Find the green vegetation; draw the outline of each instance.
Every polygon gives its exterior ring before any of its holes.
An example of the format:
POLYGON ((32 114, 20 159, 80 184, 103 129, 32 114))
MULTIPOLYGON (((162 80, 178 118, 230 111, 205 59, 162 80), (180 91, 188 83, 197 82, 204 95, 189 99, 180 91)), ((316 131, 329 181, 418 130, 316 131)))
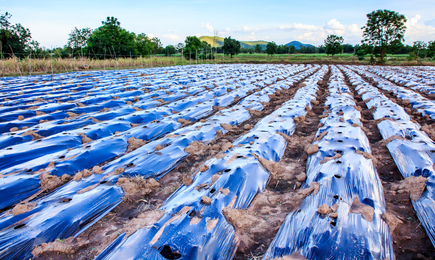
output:
POLYGON ((231 38, 232 37, 228 37, 224 39, 224 44, 222 48, 225 54, 230 55, 231 58, 233 58, 233 55, 236 55, 240 53, 241 46, 240 42, 236 40, 231 38))
POLYGON ((404 35, 406 28, 405 24, 407 20, 405 16, 396 12, 387 10, 378 10, 367 14, 368 21, 364 27, 362 27, 363 31, 363 43, 373 46, 375 50, 379 52, 381 64, 384 62, 384 57, 388 50, 400 45, 401 45, 404 40, 404 35))
POLYGON ((328 35, 324 42, 325 44, 326 54, 334 56, 336 54, 338 54, 342 52, 343 51, 343 47, 342 44, 344 40, 343 37, 335 35, 328 35))
POLYGON ((278 47, 276 44, 277 43, 271 42, 270 41, 267 45, 266 49, 266 53, 271 56, 273 56, 273 54, 276 54, 278 47))
POLYGON ((185 46, 183 51, 184 53, 185 58, 190 59, 196 59, 197 57, 197 53, 200 49, 202 45, 202 44, 199 38, 195 36, 188 36, 185 41, 185 46))

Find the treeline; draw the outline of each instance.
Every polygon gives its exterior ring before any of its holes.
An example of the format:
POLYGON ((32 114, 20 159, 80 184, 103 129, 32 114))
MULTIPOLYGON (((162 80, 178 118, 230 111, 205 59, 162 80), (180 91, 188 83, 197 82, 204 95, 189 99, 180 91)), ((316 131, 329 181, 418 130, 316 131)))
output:
POLYGON ((324 44, 319 46, 303 45, 297 50, 295 46, 279 45, 271 41, 265 47, 258 44, 249 48, 241 47, 240 42, 230 37, 224 38, 224 46, 216 48, 194 36, 188 36, 182 44, 163 46, 159 38, 155 37, 150 37, 144 33, 136 34, 121 27, 120 21, 114 17, 108 17, 97 29, 85 28, 74 28, 69 35, 68 41, 65 46, 48 49, 41 47, 39 43, 32 39, 30 31, 19 23, 12 25, 9 21, 12 15, 7 12, 0 16, 0 52, 1 58, 16 57, 21 58, 25 57, 38 58, 48 57, 67 58, 84 57, 94 59, 110 59, 122 57, 144 57, 157 54, 168 56, 179 53, 188 59, 213 59, 215 53, 223 53, 232 56, 241 53, 266 53, 270 55, 278 54, 313 53, 324 53, 332 55, 342 53, 355 54, 360 60, 364 60, 364 56, 379 57, 384 61, 385 54, 407 54, 410 60, 435 56, 435 41, 426 42, 418 41, 414 42, 412 46, 403 44, 406 18, 398 13, 387 10, 377 10, 367 15, 368 19, 367 25, 363 27, 364 31, 362 44, 343 44, 343 36, 329 35, 324 44), (377 31, 381 22, 394 29, 381 32, 377 31))

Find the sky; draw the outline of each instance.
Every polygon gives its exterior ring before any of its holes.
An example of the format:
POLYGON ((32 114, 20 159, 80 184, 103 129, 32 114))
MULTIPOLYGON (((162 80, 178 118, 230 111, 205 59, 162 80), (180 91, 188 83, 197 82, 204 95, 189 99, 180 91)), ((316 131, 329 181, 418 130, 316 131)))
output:
POLYGON ((164 46, 184 42, 186 36, 213 36, 215 29, 220 37, 231 37, 241 41, 258 40, 273 41, 278 44, 285 44, 294 40, 319 46, 328 34, 343 36, 345 43, 356 44, 360 43, 362 38, 362 29, 367 20, 366 14, 379 9, 388 9, 404 14, 408 19, 404 43, 412 45, 413 41, 421 40, 426 42, 435 40, 435 0, 292 0, 283 1, 269 0, 256 1, 222 0, 209 1, 203 0, 164 1, 114 0, 77 0, 71 1, 55 0, 0 0, 0 13, 8 12, 12 14, 11 23, 20 23, 31 31, 32 38, 47 48, 62 47, 67 43, 68 35, 74 28, 98 28, 106 17, 111 16, 118 18, 123 28, 136 34, 143 33, 160 39, 164 46))

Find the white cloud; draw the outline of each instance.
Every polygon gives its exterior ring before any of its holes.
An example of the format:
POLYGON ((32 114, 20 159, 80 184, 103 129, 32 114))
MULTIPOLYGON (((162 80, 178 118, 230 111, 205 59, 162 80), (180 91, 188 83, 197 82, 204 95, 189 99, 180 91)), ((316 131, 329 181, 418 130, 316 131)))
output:
POLYGON ((172 41, 176 41, 180 40, 180 37, 178 35, 174 34, 165 34, 161 37, 164 39, 166 39, 172 41))
POLYGON ((202 23, 201 26, 201 27, 206 29, 207 30, 211 33, 215 32, 214 31, 213 27, 208 23, 206 24, 202 23))
POLYGON ((435 27, 434 27, 430 24, 428 25, 426 21, 423 25, 423 23, 419 23, 421 16, 417 14, 416 16, 412 18, 408 18, 406 24, 405 24, 407 28, 405 34, 406 44, 412 45, 414 41, 418 41, 418 40, 427 42, 435 39, 435 27))

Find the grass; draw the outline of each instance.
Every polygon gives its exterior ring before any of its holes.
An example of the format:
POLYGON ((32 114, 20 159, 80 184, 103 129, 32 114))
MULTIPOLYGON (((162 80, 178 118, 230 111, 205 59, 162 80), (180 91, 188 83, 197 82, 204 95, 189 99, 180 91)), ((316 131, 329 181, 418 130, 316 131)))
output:
MULTIPOLYGON (((179 54, 168 57, 160 55, 149 57, 125 58, 99 60, 83 58, 79 59, 20 59, 12 58, 0 60, 1 76, 20 76, 71 72, 76 71, 81 71, 82 65, 90 65, 90 70, 100 70, 146 68, 181 65, 215 63, 282 63, 286 64, 293 63, 341 64, 351 64, 370 65, 370 58, 366 57, 363 61, 359 61, 356 57, 351 54, 340 54, 333 57, 318 53, 314 54, 278 54, 271 56, 262 53, 260 54, 256 53, 254 54, 242 54, 236 55, 231 59, 228 55, 218 54, 215 55, 216 59, 212 61, 208 60, 186 60, 179 54)), ((385 65, 400 65, 404 66, 427 65, 435 66, 435 60, 427 59, 423 59, 419 61, 413 61, 409 62, 406 55, 389 55, 385 65)))

